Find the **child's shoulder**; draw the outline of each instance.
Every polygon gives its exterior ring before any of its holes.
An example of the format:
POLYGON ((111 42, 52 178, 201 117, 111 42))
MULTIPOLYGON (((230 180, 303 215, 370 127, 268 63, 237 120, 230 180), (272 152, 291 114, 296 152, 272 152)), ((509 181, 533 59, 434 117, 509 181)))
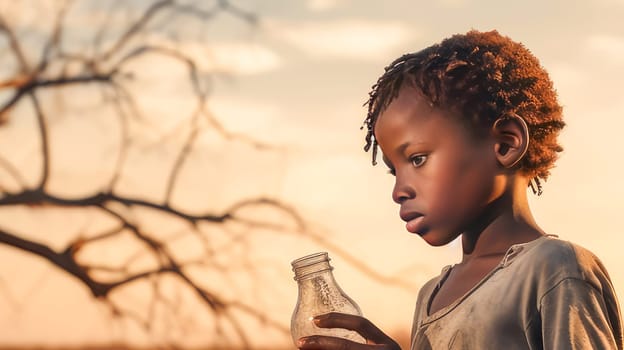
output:
POLYGON ((564 279, 571 278, 584 280, 594 285, 601 285, 606 277, 608 280, 608 275, 604 266, 600 260, 594 253, 578 244, 552 236, 539 238, 537 244, 528 244, 522 264, 528 267, 543 278, 562 280, 564 279))
POLYGON ((590 265, 600 261, 596 255, 588 249, 580 245, 567 240, 560 239, 558 236, 550 235, 541 238, 535 241, 536 244, 531 245, 532 241, 528 243, 527 255, 531 255, 535 258, 539 257, 543 258, 542 262, 547 265, 564 266, 568 264, 575 265, 590 265))

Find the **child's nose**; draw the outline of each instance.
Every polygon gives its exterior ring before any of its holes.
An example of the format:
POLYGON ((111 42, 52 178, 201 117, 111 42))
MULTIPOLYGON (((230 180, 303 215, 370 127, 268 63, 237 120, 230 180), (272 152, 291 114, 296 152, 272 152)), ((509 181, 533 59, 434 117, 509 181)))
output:
POLYGON ((396 179, 392 194, 393 201, 398 204, 401 204, 407 200, 415 197, 416 194, 414 189, 408 182, 402 181, 397 175, 396 179))

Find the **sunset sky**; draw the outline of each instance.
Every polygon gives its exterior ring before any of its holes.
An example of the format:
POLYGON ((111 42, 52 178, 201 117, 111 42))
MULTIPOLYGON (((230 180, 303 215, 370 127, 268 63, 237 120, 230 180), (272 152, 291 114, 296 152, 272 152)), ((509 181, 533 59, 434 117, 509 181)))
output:
MULTIPOLYGON (((417 51, 457 32, 495 29, 526 45, 549 71, 560 98, 567 126, 560 137, 565 149, 540 197, 529 196, 535 217, 545 231, 589 248, 606 264, 621 300, 624 296, 623 231, 619 223, 624 199, 622 132, 624 128, 624 25, 624 0, 564 1, 502 1, 454 0, 427 1, 319 0, 244 0, 232 2, 260 16, 256 27, 224 14, 210 24, 203 40, 181 40, 180 45, 205 65, 201 69, 221 71, 208 102, 212 111, 230 131, 253 134, 258 140, 282 145, 286 151, 268 154, 241 147, 228 150, 230 155, 218 165, 236 176, 215 173, 211 181, 231 181, 234 186, 215 186, 198 177, 187 175, 188 188, 177 195, 192 203, 204 203, 208 191, 212 201, 228 201, 239 193, 269 193, 301 209, 317 231, 328 233, 330 241, 388 276, 401 276, 416 288, 448 265, 460 260, 459 244, 434 248, 407 232, 390 197, 393 180, 382 164, 372 168, 369 154, 363 152, 364 132, 359 129, 363 121, 368 91, 388 63, 405 52, 417 51)), ((28 293, 28 302, 19 302, 19 310, 0 311, 0 343, 78 343, 117 340, 151 344, 149 337, 113 324, 77 283, 46 265, 0 245, 0 281, 13 299, 28 293)), ((338 282, 376 325, 389 332, 410 327, 416 289, 409 291, 369 278, 349 265, 340 255, 330 249, 338 282)), ((269 236, 254 241, 255 253, 260 260, 270 256, 283 269, 270 284, 284 284, 275 304, 276 315, 287 324, 296 299, 296 283, 291 279, 290 260, 323 248, 309 241, 282 235, 269 236)), ((189 105, 189 99, 177 96, 181 82, 178 72, 163 70, 162 62, 142 62, 142 68, 156 93, 142 102, 163 128, 175 123, 165 116, 189 105)), ((44 19, 36 1, 30 1, 34 9, 13 20, 34 28, 44 19)), ((14 159, 27 156, 14 138, 0 140, 1 150, 15 149, 14 159)), ((55 183, 61 189, 66 182, 80 187, 92 174, 79 174, 77 178, 59 177, 55 183)), ((71 126, 58 133, 85 144, 98 133, 73 135, 71 126)), ((80 26, 88 26, 89 21, 76 15, 69 27, 79 39, 80 26)), ((188 344, 199 344, 209 338, 207 334, 190 335, 188 344)), ((60 163, 76 161, 69 155, 70 145, 66 153, 58 150, 60 163)), ((10 310, 13 306, 0 293, 0 310, 10 310)), ((21 214, 0 212, 0 221, 17 218, 21 214)), ((127 185, 150 189, 151 178, 142 183, 127 185)), ((0 0, 0 12, 5 10, 9 0, 0 0)), ((96 174, 98 160, 91 159, 93 170, 96 174)), ((159 161, 149 158, 141 160, 151 165, 159 161)), ((290 339, 277 339, 278 344, 287 344, 290 339)), ((273 343, 264 338, 259 343, 273 343)))

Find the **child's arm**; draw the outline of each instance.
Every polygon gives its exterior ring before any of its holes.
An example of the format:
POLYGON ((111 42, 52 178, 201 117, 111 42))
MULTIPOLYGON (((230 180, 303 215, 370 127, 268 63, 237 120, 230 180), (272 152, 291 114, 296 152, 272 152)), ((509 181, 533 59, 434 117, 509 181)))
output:
POLYGON ((541 330, 543 341, 543 348, 548 349, 622 349, 623 345, 622 338, 622 326, 620 322, 619 308, 615 297, 610 288, 604 288, 593 285, 587 281, 574 278, 569 278, 562 281, 545 295, 540 302, 541 330))
POLYGON ((309 336, 300 339, 299 348, 309 350, 401 350, 398 344, 368 320, 362 317, 352 315, 337 313, 329 313, 315 317, 314 321, 317 326, 323 328, 342 328, 355 331, 367 339, 367 344, 362 344, 339 338, 324 336, 309 336))

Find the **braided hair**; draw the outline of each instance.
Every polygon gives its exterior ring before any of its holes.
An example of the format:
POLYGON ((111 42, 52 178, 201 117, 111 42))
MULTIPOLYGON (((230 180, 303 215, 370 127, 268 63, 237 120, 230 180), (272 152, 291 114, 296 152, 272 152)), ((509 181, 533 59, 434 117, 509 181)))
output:
POLYGON ((530 142, 526 154, 516 167, 520 171, 532 179, 530 185, 535 193, 541 194, 541 179, 546 180, 562 148, 557 141, 558 134, 565 125, 562 119, 562 109, 548 74, 533 54, 521 44, 501 35, 497 31, 483 32, 473 30, 465 34, 457 34, 418 52, 406 54, 393 61, 373 86, 367 102, 368 112, 362 128, 367 127, 364 150, 369 151, 372 147, 373 166, 376 162, 378 146, 374 134, 375 124, 379 116, 397 96, 404 83, 419 89, 432 106, 455 112, 463 122, 468 123, 477 136, 490 129, 497 119, 515 115, 520 116, 528 125, 530 142))

